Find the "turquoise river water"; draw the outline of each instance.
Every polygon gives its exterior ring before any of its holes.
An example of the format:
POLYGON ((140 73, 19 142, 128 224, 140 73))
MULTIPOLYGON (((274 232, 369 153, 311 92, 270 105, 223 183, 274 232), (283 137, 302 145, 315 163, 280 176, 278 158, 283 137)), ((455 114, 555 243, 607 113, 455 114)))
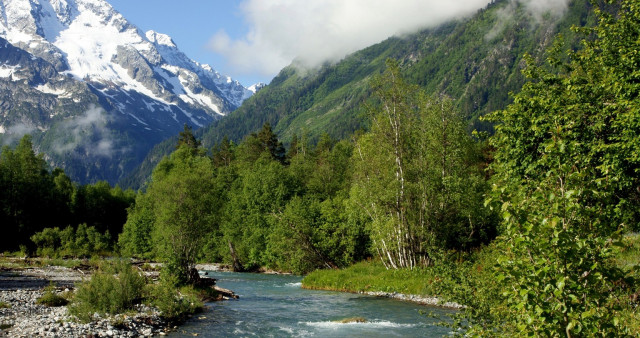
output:
POLYGON ((453 311, 384 298, 337 292, 307 290, 301 289, 300 276, 256 274, 224 272, 208 272, 216 279, 219 286, 230 289, 240 296, 239 300, 208 303, 206 311, 195 316, 168 336, 173 337, 362 337, 439 337, 447 335, 451 330, 434 324, 441 319, 430 318, 424 314, 430 312, 444 318, 453 311), (366 319, 367 323, 337 323, 340 319, 361 317, 366 319))

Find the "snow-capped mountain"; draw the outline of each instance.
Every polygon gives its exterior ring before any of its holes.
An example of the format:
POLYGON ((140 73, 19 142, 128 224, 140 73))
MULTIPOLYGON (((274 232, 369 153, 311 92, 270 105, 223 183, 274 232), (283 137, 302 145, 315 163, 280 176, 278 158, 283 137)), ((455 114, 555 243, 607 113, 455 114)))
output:
POLYGON ((53 165, 61 166, 73 177, 84 182, 104 178, 113 183, 130 168, 138 163, 153 144, 182 130, 184 124, 201 127, 232 111, 255 92, 255 88, 245 89, 240 83, 218 73, 209 66, 192 60, 182 53, 169 36, 152 31, 144 33, 118 13, 104 0, 0 0, 0 113, 0 140, 6 144, 27 132, 32 133, 39 149, 53 165))
POLYGON ((258 92, 258 91, 263 88, 268 84, 262 83, 264 82, 260 82, 255 84, 254 84, 248 87, 247 89, 254 94, 258 92))

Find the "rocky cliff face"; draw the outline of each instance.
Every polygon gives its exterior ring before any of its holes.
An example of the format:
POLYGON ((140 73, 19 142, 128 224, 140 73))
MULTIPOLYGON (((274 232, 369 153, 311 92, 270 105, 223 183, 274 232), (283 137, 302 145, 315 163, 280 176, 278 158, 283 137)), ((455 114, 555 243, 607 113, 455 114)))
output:
POLYGON ((152 31, 143 33, 103 0, 0 0, 0 143, 10 144, 26 133, 32 134, 36 145, 52 165, 61 167, 76 180, 87 182, 105 179, 113 183, 141 161, 148 150, 156 143, 182 130, 184 123, 199 128, 234 110, 254 93, 230 78, 219 74, 209 66, 197 63, 181 52, 169 36, 152 31))

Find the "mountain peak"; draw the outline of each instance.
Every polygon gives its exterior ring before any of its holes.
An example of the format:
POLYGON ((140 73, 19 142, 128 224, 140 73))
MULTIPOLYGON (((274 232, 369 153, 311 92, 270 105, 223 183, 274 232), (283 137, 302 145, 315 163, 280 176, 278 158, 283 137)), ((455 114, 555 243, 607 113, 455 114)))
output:
POLYGON ((258 91, 263 88, 268 84, 266 84, 262 82, 258 82, 258 83, 252 85, 247 88, 250 91, 254 94, 258 92, 258 91))
POLYGON ((31 133, 43 133, 33 138, 43 142, 42 149, 52 165, 62 167, 75 179, 83 182, 104 179, 115 182, 124 171, 136 165, 154 144, 182 130, 184 124, 201 127, 232 111, 253 93, 238 82, 220 74, 212 68, 194 61, 180 51, 170 36, 153 31, 144 33, 136 26, 128 21, 105 0, 0 0, 0 101, 4 102, 0 109, 0 144, 16 139, 27 130, 31 133), (98 168, 75 172, 69 166, 76 162, 83 162, 87 165, 101 163, 98 168), (100 151, 99 145, 110 145, 109 152, 100 151), (105 158, 110 154, 117 154, 122 160, 105 158))
POLYGON ((149 41, 157 45, 162 45, 173 48, 177 48, 177 46, 170 36, 165 34, 159 33, 155 31, 151 30, 150 30, 146 32, 146 36, 149 41))

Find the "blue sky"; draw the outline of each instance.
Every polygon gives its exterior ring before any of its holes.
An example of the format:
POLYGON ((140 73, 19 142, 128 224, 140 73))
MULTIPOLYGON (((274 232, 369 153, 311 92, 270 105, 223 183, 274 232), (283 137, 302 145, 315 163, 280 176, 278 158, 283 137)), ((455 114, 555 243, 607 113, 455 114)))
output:
POLYGON ((201 63, 210 64, 214 69, 239 81, 245 86, 249 86, 257 82, 269 82, 273 76, 268 74, 241 72, 235 72, 230 68, 226 66, 226 57, 207 47, 210 39, 216 32, 224 31, 235 39, 240 39, 248 33, 248 27, 239 8, 240 0, 209 1, 197 0, 106 0, 128 20, 144 31, 153 30, 170 35, 181 50, 189 57, 201 63))

